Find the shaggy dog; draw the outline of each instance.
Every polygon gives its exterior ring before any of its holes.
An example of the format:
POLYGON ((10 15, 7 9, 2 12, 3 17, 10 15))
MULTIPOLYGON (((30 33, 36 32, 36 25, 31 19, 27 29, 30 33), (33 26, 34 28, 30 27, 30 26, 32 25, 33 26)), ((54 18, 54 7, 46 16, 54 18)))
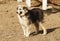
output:
POLYGON ((37 8, 30 9, 25 6, 21 5, 20 4, 17 8, 17 13, 19 20, 19 21, 21 25, 25 36, 28 37, 30 34, 31 33, 29 29, 31 27, 34 25, 35 28, 36 26, 36 33, 40 32, 39 31, 39 27, 41 26, 43 30, 43 35, 46 35, 47 32, 43 25, 40 23, 43 22, 44 17, 43 13, 41 9, 37 8))

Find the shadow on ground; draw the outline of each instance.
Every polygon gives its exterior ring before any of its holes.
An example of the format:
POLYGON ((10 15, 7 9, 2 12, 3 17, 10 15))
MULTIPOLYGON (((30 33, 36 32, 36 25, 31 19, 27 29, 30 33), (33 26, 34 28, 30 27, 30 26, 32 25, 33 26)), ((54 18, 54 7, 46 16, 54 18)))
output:
MULTIPOLYGON (((54 27, 56 28, 47 29, 47 34, 51 33, 57 29, 60 29, 60 27, 54 27)), ((34 32, 31 33, 31 35, 36 36, 34 35, 43 34, 43 30, 40 30, 38 34, 37 34, 34 32)))
POLYGON ((52 4, 56 6, 60 6, 60 4, 52 3, 52 2, 48 0, 48 3, 52 4))
POLYGON ((56 13, 60 12, 60 8, 53 8, 49 9, 45 10, 47 11, 42 11, 48 15, 52 14, 56 14, 56 13))

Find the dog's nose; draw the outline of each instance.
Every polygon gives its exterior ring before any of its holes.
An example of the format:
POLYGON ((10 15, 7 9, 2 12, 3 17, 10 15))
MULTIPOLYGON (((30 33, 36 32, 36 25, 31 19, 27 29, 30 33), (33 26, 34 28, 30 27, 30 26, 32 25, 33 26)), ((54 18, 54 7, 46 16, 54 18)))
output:
POLYGON ((22 14, 22 12, 19 13, 22 14))

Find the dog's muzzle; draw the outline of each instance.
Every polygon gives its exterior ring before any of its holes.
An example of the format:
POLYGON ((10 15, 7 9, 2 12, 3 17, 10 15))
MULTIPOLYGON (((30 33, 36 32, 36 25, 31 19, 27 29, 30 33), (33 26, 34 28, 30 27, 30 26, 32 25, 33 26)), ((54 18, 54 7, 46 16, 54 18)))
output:
POLYGON ((21 18, 25 16, 26 15, 21 15, 22 13, 23 12, 19 12, 21 13, 15 12, 20 15, 21 18))
POLYGON ((21 14, 23 13, 21 12, 15 12, 20 15, 21 14))

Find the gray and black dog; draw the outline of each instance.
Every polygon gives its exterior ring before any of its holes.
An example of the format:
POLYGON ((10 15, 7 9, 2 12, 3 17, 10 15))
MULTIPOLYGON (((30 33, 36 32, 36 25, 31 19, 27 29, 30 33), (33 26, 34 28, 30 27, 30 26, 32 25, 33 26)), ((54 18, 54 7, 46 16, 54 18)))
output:
POLYGON ((39 31, 39 27, 41 26, 43 30, 43 35, 46 35, 47 32, 45 28, 42 24, 41 21, 42 23, 44 19, 44 15, 42 10, 38 8, 31 8, 33 9, 27 8, 27 7, 23 5, 19 5, 17 8, 17 13, 19 20, 19 21, 21 25, 25 36, 28 37, 30 35, 31 31, 30 32, 29 28, 34 26, 35 28, 36 26, 36 33, 40 32, 39 31))

